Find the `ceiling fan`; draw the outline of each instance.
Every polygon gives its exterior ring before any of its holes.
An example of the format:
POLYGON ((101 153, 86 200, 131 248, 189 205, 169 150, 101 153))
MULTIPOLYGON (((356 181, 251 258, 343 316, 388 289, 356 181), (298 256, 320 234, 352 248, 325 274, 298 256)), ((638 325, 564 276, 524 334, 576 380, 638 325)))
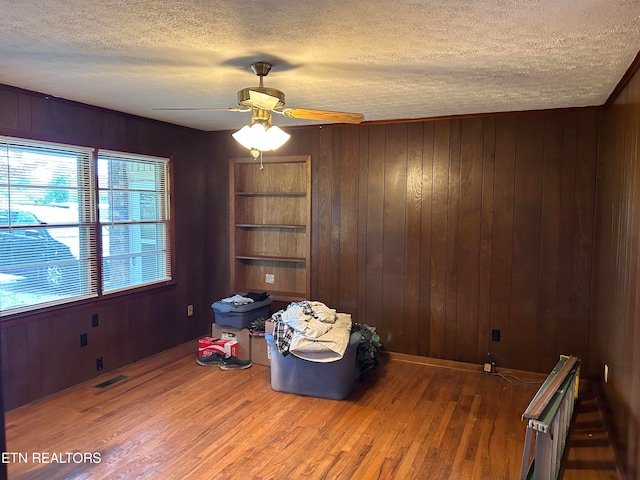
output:
POLYGON ((353 113, 285 107, 285 94, 277 89, 264 86, 264 78, 271 70, 272 64, 260 61, 251 64, 251 69, 259 78, 259 86, 244 88, 237 92, 237 102, 241 107, 220 108, 212 107, 178 108, 157 108, 153 110, 221 110, 235 112, 252 112, 252 122, 271 122, 271 113, 276 113, 291 118, 353 124, 360 124, 364 119, 364 115, 359 113, 353 113))

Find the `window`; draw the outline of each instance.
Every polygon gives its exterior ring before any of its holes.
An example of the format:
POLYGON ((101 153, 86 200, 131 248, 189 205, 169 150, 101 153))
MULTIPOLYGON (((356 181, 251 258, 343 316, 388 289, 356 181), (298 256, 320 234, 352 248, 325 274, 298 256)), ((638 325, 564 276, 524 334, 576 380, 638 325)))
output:
POLYGON ((167 189, 168 160, 122 154, 114 152, 99 151, 98 156, 99 221, 101 229, 102 263, 102 280, 104 292, 110 292, 170 280, 169 223, 169 209, 167 189))
POLYGON ((96 297, 141 286, 165 282, 171 279, 169 229, 168 159, 99 151, 95 160, 94 149, 0 137, 0 316, 96 297))

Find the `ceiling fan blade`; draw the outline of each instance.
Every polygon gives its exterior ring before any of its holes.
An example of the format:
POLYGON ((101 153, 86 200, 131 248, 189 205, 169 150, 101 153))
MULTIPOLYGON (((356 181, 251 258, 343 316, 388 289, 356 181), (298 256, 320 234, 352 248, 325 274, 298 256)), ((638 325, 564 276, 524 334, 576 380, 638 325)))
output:
POLYGON ((358 124, 364 121, 364 115, 359 113, 340 112, 330 111, 293 108, 285 108, 278 112, 289 118, 295 118, 313 120, 325 121, 343 123, 358 124))
POLYGON ((250 99, 254 107, 266 110, 273 110, 277 106, 280 101, 280 99, 274 96, 254 90, 250 90, 249 93, 250 99))
POLYGON ((188 107, 186 108, 153 108, 153 110, 158 111, 197 111, 204 110, 217 111, 244 112, 251 111, 250 108, 226 107, 188 107))

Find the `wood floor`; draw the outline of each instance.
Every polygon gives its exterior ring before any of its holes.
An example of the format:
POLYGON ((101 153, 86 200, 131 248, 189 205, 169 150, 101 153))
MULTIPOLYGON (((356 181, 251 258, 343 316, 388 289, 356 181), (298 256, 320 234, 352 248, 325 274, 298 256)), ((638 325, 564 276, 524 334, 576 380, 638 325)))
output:
MULTIPOLYGON (((479 372, 402 361, 397 358, 383 359, 383 365, 360 381, 346 401, 336 401, 274 392, 270 387, 270 368, 256 365, 247 370, 227 371, 195 364, 196 342, 190 342, 47 398, 6 413, 7 450, 15 459, 8 465, 9 479, 181 479, 430 479, 517 479, 519 474, 525 429, 520 417, 539 385, 515 382, 479 372), (101 389, 94 386, 121 376, 127 377, 101 389)), ((613 466, 603 455, 596 463, 582 464, 577 456, 563 478, 588 480, 620 478, 602 468, 613 466)), ((593 418, 582 425, 586 430, 601 428, 593 418)), ((594 414, 590 406, 583 413, 594 414)))

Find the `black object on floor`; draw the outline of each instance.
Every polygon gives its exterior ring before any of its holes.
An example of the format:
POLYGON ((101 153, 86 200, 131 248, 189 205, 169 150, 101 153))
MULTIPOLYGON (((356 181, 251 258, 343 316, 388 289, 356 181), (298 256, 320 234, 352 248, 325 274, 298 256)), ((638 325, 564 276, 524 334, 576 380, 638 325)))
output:
POLYGON ((224 357, 222 354, 215 352, 210 355, 203 357, 197 357, 196 361, 199 365, 204 366, 218 366, 224 357))
POLYGON ((222 359, 218 367, 223 370, 228 370, 245 369, 250 368, 252 364, 251 360, 241 360, 235 357, 227 357, 222 359))

